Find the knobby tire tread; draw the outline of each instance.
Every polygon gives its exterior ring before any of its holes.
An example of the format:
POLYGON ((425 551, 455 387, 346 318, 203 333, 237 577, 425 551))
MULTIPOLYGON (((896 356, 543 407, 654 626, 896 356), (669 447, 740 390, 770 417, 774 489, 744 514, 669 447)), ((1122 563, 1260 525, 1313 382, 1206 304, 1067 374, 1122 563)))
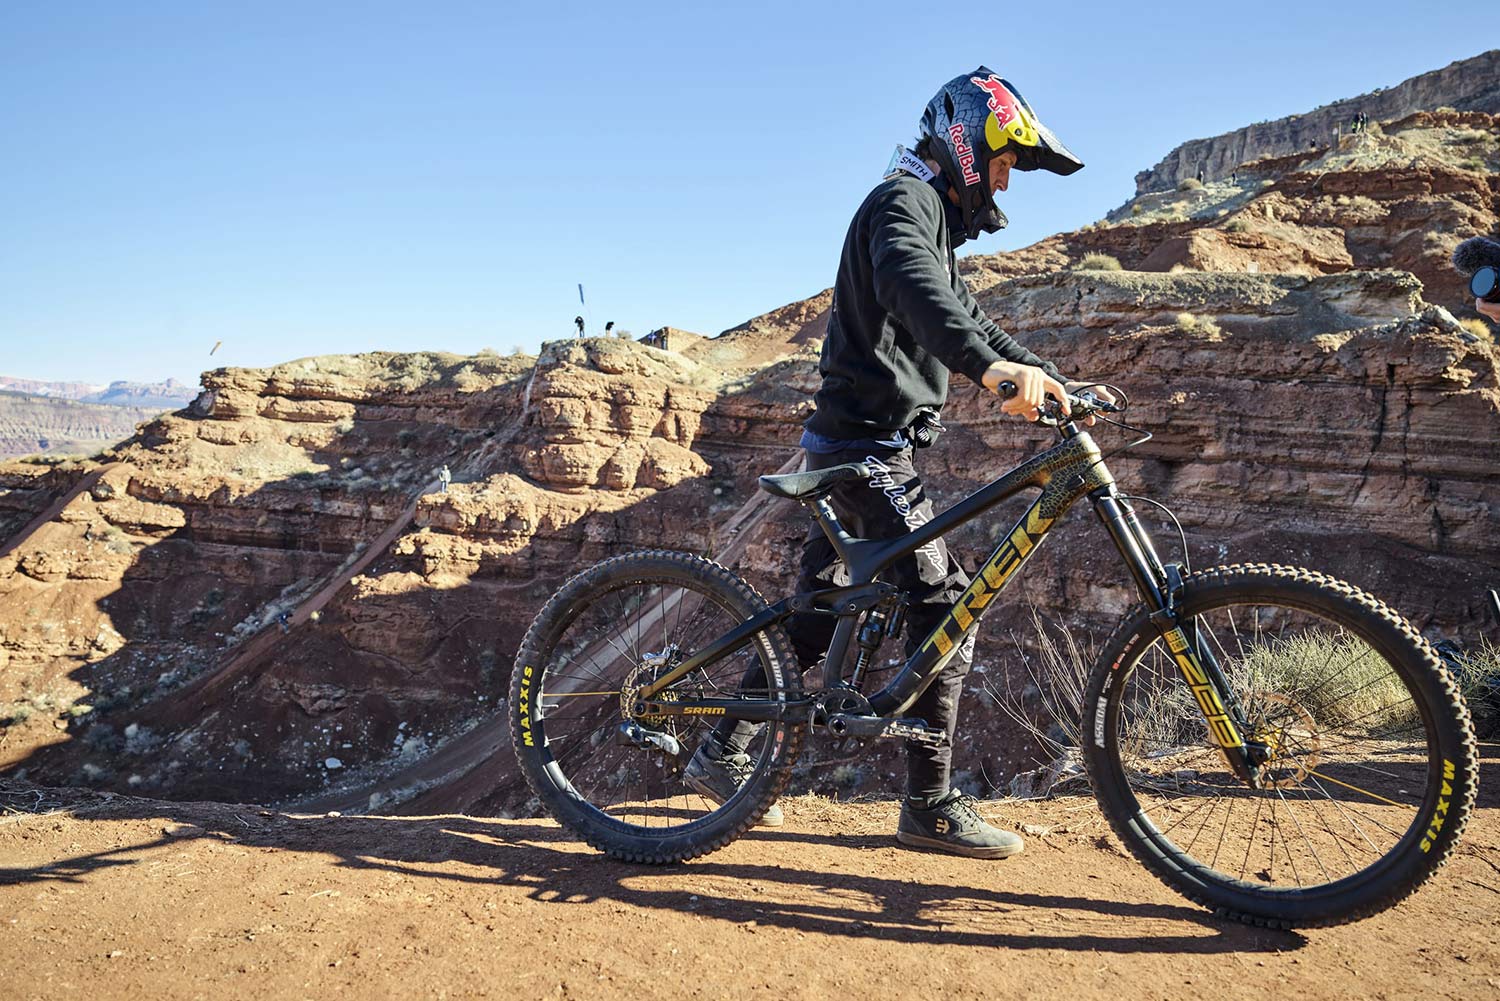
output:
MULTIPOLYGON (((629 563, 674 567, 708 587, 747 605, 752 615, 768 607, 758 590, 725 566, 697 555, 670 550, 656 549, 637 551, 606 559, 575 575, 553 594, 533 619, 519 647, 515 663, 517 667, 543 653, 538 647, 554 629, 554 620, 572 605, 629 563)), ((721 849, 753 829, 788 784, 805 739, 806 725, 788 725, 784 752, 763 795, 740 806, 734 824, 717 835, 667 851, 644 848, 640 839, 597 828, 593 824, 564 825, 594 848, 618 860, 640 864, 665 865, 689 860, 721 849)), ((508 711, 512 741, 528 786, 552 814, 550 799, 557 791, 544 785, 537 769, 525 759, 529 749, 523 746, 519 716, 513 711, 519 695, 519 672, 513 669, 508 711)), ((780 625, 775 624, 762 631, 785 666, 785 692, 795 694, 801 690, 801 676, 789 639, 780 625)))
POLYGON ((1412 877, 1395 882, 1367 904, 1324 916, 1280 918, 1229 907, 1169 872, 1149 845, 1144 843, 1098 792, 1101 782, 1114 783, 1113 775, 1099 773, 1099 766, 1091 739, 1093 714, 1101 711, 1099 704, 1105 677, 1111 672, 1110 653, 1124 654, 1136 632, 1155 631, 1148 618, 1149 610, 1142 602, 1129 610, 1105 642, 1086 691, 1084 711, 1084 739, 1090 750, 1084 756, 1100 807, 1117 836, 1144 867, 1170 889, 1226 919, 1256 927, 1286 930, 1297 928, 1329 927, 1357 921, 1388 909, 1418 890, 1449 862, 1457 849, 1458 837, 1471 815, 1476 796, 1478 749, 1474 727, 1456 683, 1430 645, 1403 616, 1372 595, 1340 579, 1295 565, 1247 563, 1214 567, 1185 576, 1183 591, 1213 585, 1229 588, 1239 584, 1259 585, 1295 582, 1329 590, 1358 605, 1362 612, 1399 631, 1427 670, 1442 687, 1442 704, 1432 706, 1439 727, 1458 726, 1467 767, 1464 795, 1449 808, 1440 849, 1427 856, 1429 861, 1412 877))

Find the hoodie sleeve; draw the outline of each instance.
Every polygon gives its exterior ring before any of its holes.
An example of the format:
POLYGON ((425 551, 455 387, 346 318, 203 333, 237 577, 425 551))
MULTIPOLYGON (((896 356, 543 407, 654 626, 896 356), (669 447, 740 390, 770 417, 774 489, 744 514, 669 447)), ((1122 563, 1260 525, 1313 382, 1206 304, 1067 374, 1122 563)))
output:
POLYGON ((992 349, 1004 360, 1039 367, 1056 379, 1066 381, 1066 377, 1062 375, 1054 364, 1041 358, 1029 350, 1000 328, 987 316, 969 292, 961 276, 955 275, 956 294, 984 333, 992 349))
POLYGON ((977 318, 955 290, 946 265, 945 250, 941 245, 942 208, 936 192, 926 185, 894 185, 872 212, 868 233, 868 245, 873 271, 873 291, 877 303, 892 314, 913 338, 947 367, 979 384, 986 369, 1000 358, 977 318))

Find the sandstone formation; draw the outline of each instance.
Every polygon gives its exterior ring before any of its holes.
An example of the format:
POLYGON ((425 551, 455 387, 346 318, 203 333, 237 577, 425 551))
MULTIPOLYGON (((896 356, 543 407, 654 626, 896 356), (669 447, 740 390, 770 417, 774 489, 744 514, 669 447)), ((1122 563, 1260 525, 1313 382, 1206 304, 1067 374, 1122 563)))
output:
POLYGON ((1500 231, 1500 115, 1471 112, 1419 112, 1397 121, 1373 124, 1370 131, 1309 152, 1241 165, 1235 179, 1210 182, 1200 188, 1144 195, 1117 209, 1097 225, 1053 236, 1011 253, 966 258, 961 264, 973 289, 980 289, 1006 277, 1077 267, 1092 253, 1114 257, 1126 270, 1326 274, 1355 269, 1396 268, 1411 272, 1425 284, 1424 298, 1462 316, 1474 316, 1465 278, 1452 271, 1451 251, 1464 238, 1500 231))
MULTIPOLYGON (((662 347, 609 337, 551 342, 538 358, 377 353, 210 372, 190 407, 152 421, 100 461, 0 463, 0 767, 50 783, 81 783, 166 797, 366 804, 366 808, 487 812, 526 809, 498 712, 520 637, 540 604, 572 573, 611 554, 659 546, 719 556, 771 596, 789 587, 805 522, 793 505, 755 503, 755 477, 787 467, 811 402, 832 293, 825 291, 710 338, 679 337, 662 347)), ((981 304, 1024 342, 1071 374, 1118 383, 1134 401, 1127 420, 1155 436, 1108 459, 1124 489, 1168 503, 1181 520, 1194 566, 1255 560, 1303 563, 1352 579, 1402 609, 1430 638, 1471 642, 1496 627, 1483 595, 1500 563, 1500 490, 1493 457, 1500 407, 1494 340, 1458 326, 1446 258, 1457 238, 1497 228, 1500 117, 1464 111, 1417 113, 1325 150, 1247 165, 1237 181, 1142 198, 1114 218, 1015 252, 961 262, 981 304), (1088 253, 1116 256, 1126 271, 1076 270, 1088 253)), ((1087 511, 1075 511, 987 621, 969 688, 959 781, 982 792, 1028 764, 1031 749, 982 691, 1017 680, 1020 657, 1035 643, 1032 613, 1090 646, 1134 600, 1123 570, 1087 511)), ((1051 432, 1001 417, 993 399, 955 379, 942 444, 922 456, 936 504, 948 505, 1049 443, 1051 432)), ((956 532, 953 546, 977 561, 1009 527, 1009 512, 956 532)), ((889 788, 895 767, 888 747, 845 774, 845 787, 889 788)), ((1173 559, 1180 548, 1165 518, 1147 506, 1141 516, 1173 559)), ((1140 435, 1104 425, 1094 433, 1109 452, 1140 435)), ((811 765, 799 781, 828 788, 829 773, 811 765)))
POLYGON ((1241 164, 1257 159, 1299 153, 1311 145, 1327 146, 1341 125, 1346 134, 1352 119, 1362 111, 1372 122, 1400 118, 1417 111, 1448 107, 1458 111, 1500 113, 1500 49, 1493 49, 1479 55, 1409 79, 1397 85, 1328 104, 1307 113, 1254 124, 1219 136, 1189 141, 1176 148, 1153 167, 1136 175, 1137 194, 1171 189, 1184 179, 1195 178, 1200 168, 1208 180, 1224 179, 1241 164))
POLYGON ((74 455, 91 454, 133 436, 137 426, 161 413, 162 407, 116 406, 84 403, 62 398, 0 391, 0 458, 37 454, 74 455))

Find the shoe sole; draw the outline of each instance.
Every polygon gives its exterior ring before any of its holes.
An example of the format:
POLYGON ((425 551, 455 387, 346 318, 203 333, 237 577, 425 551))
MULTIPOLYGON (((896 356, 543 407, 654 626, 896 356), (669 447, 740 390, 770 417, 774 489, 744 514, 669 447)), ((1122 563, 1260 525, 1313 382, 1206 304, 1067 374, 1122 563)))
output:
POLYGON ((985 847, 969 847, 898 830, 896 837, 901 844, 911 847, 924 848, 960 856, 985 859, 1002 859, 1021 853, 1024 849, 1024 845, 985 847))
MULTIPOLYGON (((684 772, 682 777, 686 784, 705 798, 721 806, 724 801, 706 784, 700 784, 696 776, 684 772)), ((756 823, 756 827, 782 827, 785 819, 781 816, 768 816, 764 814, 756 823)), ((768 807, 768 811, 772 808, 768 807)))

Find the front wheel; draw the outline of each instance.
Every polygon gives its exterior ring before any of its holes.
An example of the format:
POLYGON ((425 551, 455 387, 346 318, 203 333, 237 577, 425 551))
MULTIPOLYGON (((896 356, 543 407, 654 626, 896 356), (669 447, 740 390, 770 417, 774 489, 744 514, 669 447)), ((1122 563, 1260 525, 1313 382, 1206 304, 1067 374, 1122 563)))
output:
POLYGON ((1376 599, 1345 583, 1304 569, 1261 564, 1209 569, 1186 578, 1176 607, 1184 633, 1220 665, 1249 739, 1265 749, 1255 788, 1235 776, 1211 735, 1210 725, 1171 648, 1143 606, 1135 609, 1108 642, 1091 674, 1083 709, 1085 758, 1099 805, 1131 852, 1170 887, 1230 918, 1271 927, 1333 925, 1375 914, 1411 894, 1448 860, 1472 807, 1477 784, 1475 739, 1469 716, 1452 678, 1411 625, 1376 599))

